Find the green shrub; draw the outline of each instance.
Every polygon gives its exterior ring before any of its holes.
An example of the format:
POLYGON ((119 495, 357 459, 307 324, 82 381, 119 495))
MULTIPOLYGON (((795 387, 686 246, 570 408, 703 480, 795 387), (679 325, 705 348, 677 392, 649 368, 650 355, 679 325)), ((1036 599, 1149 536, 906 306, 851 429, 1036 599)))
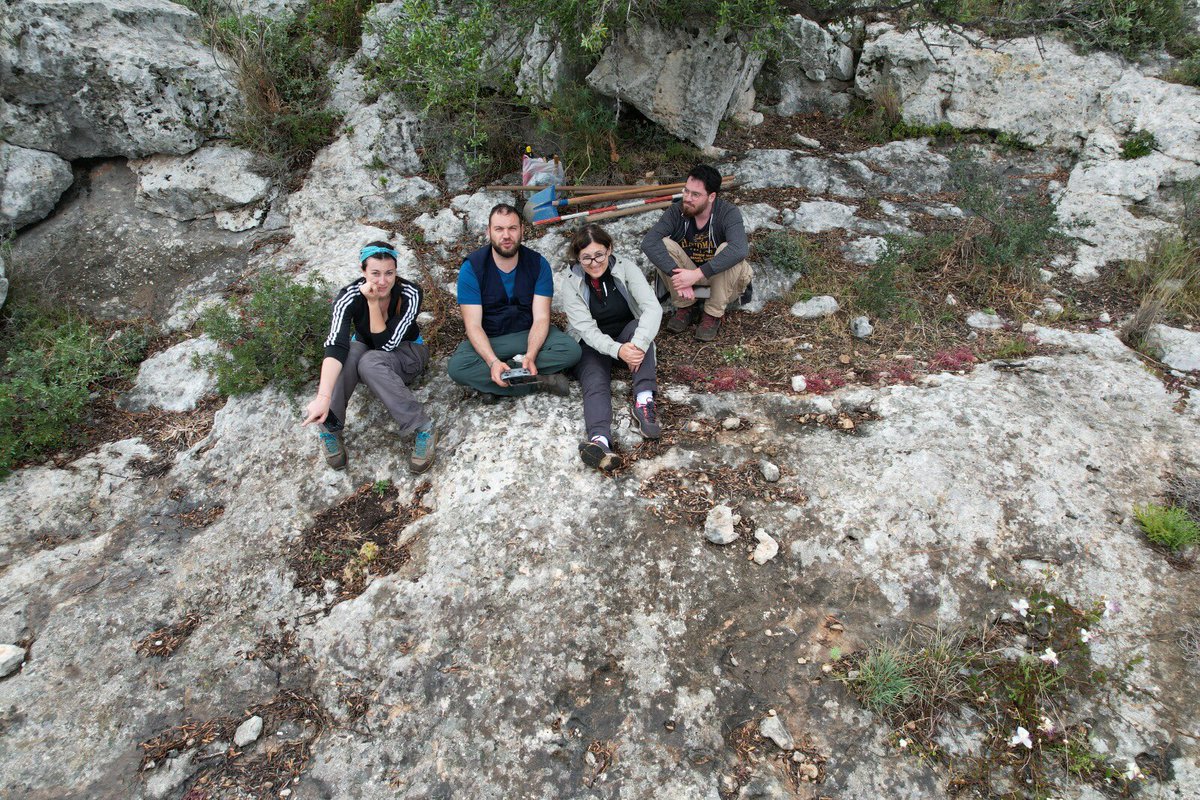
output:
POLYGON ((550 150, 561 155, 566 170, 576 180, 582 180, 592 169, 594 160, 613 161, 620 159, 617 149, 618 117, 616 102, 582 85, 573 85, 559 90, 549 103, 548 108, 536 110, 539 137, 551 144, 550 150))
POLYGON ((1150 155, 1157 146, 1157 140, 1152 132, 1144 131, 1136 131, 1122 142, 1122 158, 1126 160, 1136 159, 1150 155))
POLYGON ((901 653, 887 643, 872 648, 861 664, 859 674, 853 683, 867 709, 881 713, 891 713, 897 711, 914 698, 917 690, 913 680, 906 675, 901 653))
POLYGON ((0 371, 0 477, 6 476, 18 464, 51 454, 78 441, 78 423, 84 418, 96 392, 130 375, 144 353, 148 335, 139 328, 104 329, 72 314, 48 314, 25 305, 7 310, 4 363, 0 371))
MULTIPOLYGON (((1179 314, 1194 315, 1200 312, 1200 245, 1192 244, 1185 235, 1162 236, 1151 244, 1144 259, 1127 263, 1125 271, 1139 300, 1139 307, 1121 329, 1121 339, 1134 349, 1143 350, 1147 333, 1152 326, 1179 314)), ((1186 214, 1180 225, 1187 231, 1189 226, 1186 214)))
POLYGON ((311 0, 309 9, 304 19, 305 27, 326 42, 344 52, 352 53, 358 50, 361 43, 364 15, 376 4, 376 0, 311 0))
POLYGON ((1060 31, 1083 46, 1109 50, 1129 56, 1134 56, 1166 47, 1176 49, 1185 45, 1186 32, 1191 29, 1183 0, 935 0, 927 3, 917 3, 914 15, 918 20, 966 25, 981 28, 998 37, 1031 35, 1051 31, 1060 31))
POLYGON ((1181 60, 1178 65, 1165 76, 1167 80, 1187 85, 1200 87, 1200 52, 1188 58, 1181 60))
POLYGON ((794 275, 801 275, 823 270, 825 266, 825 258, 804 234, 795 231, 783 230, 772 230, 755 239, 754 247, 759 257, 782 272, 794 275))
POLYGON ((234 80, 243 100, 243 107, 233 121, 233 140, 238 144, 277 161, 282 170, 299 170, 308 164, 316 152, 333 140, 341 116, 326 109, 331 87, 326 73, 333 54, 321 37, 330 36, 340 47, 354 37, 343 17, 362 0, 320 0, 307 16, 288 15, 277 19, 231 13, 231 6, 223 0, 197 0, 196 10, 202 15, 209 40, 234 63, 234 80))
POLYGON ((297 282, 277 274, 265 274, 253 284, 248 294, 206 310, 199 321, 201 329, 223 347, 220 351, 200 358, 199 363, 211 370, 217 379, 219 391, 226 396, 252 392, 271 384, 293 393, 315 378, 323 356, 322 343, 328 327, 330 310, 328 291, 319 284, 297 282))
POLYGON ((1172 550, 1178 550, 1200 541, 1200 527, 1189 516, 1185 509, 1177 507, 1166 507, 1154 504, 1134 507, 1134 515, 1147 538, 1154 543, 1172 550))

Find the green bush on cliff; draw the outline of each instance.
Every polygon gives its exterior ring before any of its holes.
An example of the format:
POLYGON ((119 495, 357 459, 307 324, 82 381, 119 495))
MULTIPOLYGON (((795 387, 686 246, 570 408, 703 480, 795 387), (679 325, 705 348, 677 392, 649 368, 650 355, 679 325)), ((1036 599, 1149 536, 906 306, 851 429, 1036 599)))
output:
POLYGON ((198 358, 200 365, 207 367, 216 377, 219 391, 226 396, 250 393, 271 384, 294 393, 316 376, 323 353, 322 343, 329 320, 329 297, 326 288, 314 282, 300 283, 281 275, 265 274, 250 286, 249 292, 206 310, 198 322, 202 330, 222 346, 220 351, 198 358))
POLYGON ((130 326, 99 326, 71 313, 49 313, 12 301, 5 311, 3 343, 5 354, 0 371, 0 479, 17 466, 43 457, 73 444, 80 439, 78 427, 98 393, 129 377, 144 353, 147 339, 140 329, 130 326))

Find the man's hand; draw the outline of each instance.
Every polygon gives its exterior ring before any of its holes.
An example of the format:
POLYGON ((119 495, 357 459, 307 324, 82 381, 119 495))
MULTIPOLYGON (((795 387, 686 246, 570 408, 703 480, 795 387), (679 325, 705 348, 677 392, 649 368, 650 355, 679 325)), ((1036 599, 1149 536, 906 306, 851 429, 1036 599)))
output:
POLYGON ((690 292, 693 286, 704 278, 703 272, 699 269, 677 269, 672 271, 671 281, 672 285, 676 292, 682 294, 685 290, 690 292))
POLYGON ((531 375, 537 375, 538 373, 536 362, 536 353, 526 353, 522 360, 522 367, 530 372, 531 375))
POLYGON ((492 363, 490 371, 492 381, 499 386, 507 388, 510 385, 499 376, 509 368, 509 364, 502 359, 496 358, 492 363))
POLYGON ((307 406, 306 410, 307 416, 301 426, 307 426, 311 424, 324 422, 328 413, 330 402, 330 398, 318 395, 307 406))
POLYGON ((639 368, 645 357, 645 352, 635 345, 631 343, 626 343, 621 345, 617 356, 626 364, 631 372, 635 371, 639 368))

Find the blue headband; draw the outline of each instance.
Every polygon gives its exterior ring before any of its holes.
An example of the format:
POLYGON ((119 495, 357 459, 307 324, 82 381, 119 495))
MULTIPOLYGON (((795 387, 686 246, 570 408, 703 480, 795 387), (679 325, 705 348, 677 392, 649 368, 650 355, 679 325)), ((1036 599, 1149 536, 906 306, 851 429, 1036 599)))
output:
POLYGON ((359 259, 360 263, 364 262, 369 258, 373 256, 387 256, 398 262, 398 255, 396 251, 390 247, 370 246, 360 249, 359 259))

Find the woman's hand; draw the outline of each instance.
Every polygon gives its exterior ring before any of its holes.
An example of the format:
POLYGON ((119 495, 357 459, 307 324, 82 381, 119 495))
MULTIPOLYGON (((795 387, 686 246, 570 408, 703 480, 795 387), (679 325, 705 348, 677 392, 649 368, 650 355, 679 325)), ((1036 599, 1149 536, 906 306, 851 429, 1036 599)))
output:
POLYGON ((645 357, 645 352, 635 345, 631 343, 626 343, 621 345, 617 356, 627 365, 631 372, 635 371, 639 368, 645 357))
POLYGON ((360 287, 360 294, 369 300, 378 300, 383 296, 381 291, 373 284, 369 281, 365 281, 360 287))
POLYGON ((328 413, 330 402, 329 397, 318 394, 307 406, 306 411, 307 415, 305 421, 301 424, 304 426, 311 424, 324 422, 328 413))

